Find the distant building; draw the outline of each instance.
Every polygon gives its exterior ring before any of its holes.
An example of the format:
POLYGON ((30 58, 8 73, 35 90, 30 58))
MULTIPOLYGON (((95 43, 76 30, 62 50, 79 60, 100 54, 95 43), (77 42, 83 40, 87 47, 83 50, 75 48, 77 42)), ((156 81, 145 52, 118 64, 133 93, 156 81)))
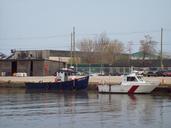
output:
MULTIPOLYGON (((44 59, 56 61, 60 61, 62 62, 69 63, 71 58, 71 53, 70 51, 62 50, 25 50, 21 51, 14 51, 14 53, 6 59, 44 59)), ((76 56, 77 60, 79 60, 78 57, 79 59, 78 55, 79 56, 81 52, 76 51, 76 53, 75 51, 77 58, 76 56)))
POLYGON ((27 51, 14 51, 11 56, 7 57, 7 59, 0 60, 0 75, 6 75, 10 76, 20 72, 23 73, 27 73, 28 76, 40 76, 53 75, 57 70, 61 68, 66 67, 66 63, 68 60, 66 59, 65 61, 63 58, 67 57, 66 53, 62 51, 46 50, 29 50, 27 51))
MULTIPOLYGON (((142 60, 144 55, 143 56, 143 52, 139 51, 141 52, 138 52, 131 54, 131 59, 134 60, 142 60)), ((152 60, 157 59, 160 57, 154 54, 146 54, 144 59, 147 60, 152 60)))

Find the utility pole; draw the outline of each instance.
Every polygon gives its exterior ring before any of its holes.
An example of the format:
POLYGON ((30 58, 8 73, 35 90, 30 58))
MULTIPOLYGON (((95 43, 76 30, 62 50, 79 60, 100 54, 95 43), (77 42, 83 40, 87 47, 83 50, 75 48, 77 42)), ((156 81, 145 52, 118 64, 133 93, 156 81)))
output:
POLYGON ((128 46, 129 58, 129 65, 131 68, 131 62, 132 52, 132 48, 133 42, 131 41, 128 42, 128 46))
POLYGON ((74 58, 73 56, 74 60, 73 58, 74 64, 76 63, 75 56, 76 56, 75 49, 75 27, 73 27, 73 52, 74 56, 73 54, 74 58))
POLYGON ((163 69, 163 28, 161 28, 161 47, 160 60, 161 69, 163 69))
POLYGON ((73 36, 72 38, 73 35, 71 31, 71 43, 70 56, 70 66, 72 66, 73 62, 72 64, 73 58, 73 36))

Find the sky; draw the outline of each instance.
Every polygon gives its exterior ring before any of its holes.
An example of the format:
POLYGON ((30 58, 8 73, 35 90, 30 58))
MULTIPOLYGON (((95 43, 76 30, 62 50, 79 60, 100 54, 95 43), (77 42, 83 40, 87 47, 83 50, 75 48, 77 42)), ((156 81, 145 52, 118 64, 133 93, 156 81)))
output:
MULTIPOLYGON (((132 52, 138 51, 139 41, 143 39, 145 35, 150 35, 154 41, 160 42, 160 31, 163 27, 163 52, 170 52, 171 46, 171 18, 170 14, 171 10, 171 0, 0 0, 0 51, 6 54, 10 54, 10 49, 23 50, 43 50, 47 49, 60 50, 70 50, 70 33, 72 32, 73 26, 75 27, 76 37, 76 42, 84 38, 90 38, 94 39, 101 33, 105 33, 111 39, 116 39, 123 42, 126 48, 129 41, 133 42, 132 47, 132 52)), ((159 50, 160 43, 157 43, 157 49, 159 50)))

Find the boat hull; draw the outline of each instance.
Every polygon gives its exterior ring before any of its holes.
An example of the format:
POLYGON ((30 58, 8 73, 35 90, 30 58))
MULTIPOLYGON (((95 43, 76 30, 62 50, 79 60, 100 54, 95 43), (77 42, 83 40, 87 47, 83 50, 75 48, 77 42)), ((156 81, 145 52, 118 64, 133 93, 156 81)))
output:
POLYGON ((126 93, 130 94, 141 93, 150 93, 159 85, 157 84, 148 84, 144 85, 98 85, 98 91, 101 93, 126 93))
POLYGON ((84 77, 72 80, 61 82, 36 82, 38 83, 32 82, 26 82, 25 85, 26 89, 33 89, 48 90, 82 90, 87 89, 88 85, 89 76, 85 76, 87 77, 84 77))

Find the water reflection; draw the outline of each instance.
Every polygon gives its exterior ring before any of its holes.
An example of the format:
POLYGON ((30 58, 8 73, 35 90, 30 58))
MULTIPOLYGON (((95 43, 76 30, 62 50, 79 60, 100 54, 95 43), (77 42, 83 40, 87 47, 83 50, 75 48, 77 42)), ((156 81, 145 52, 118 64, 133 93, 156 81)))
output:
POLYGON ((169 96, 163 96, 141 95, 126 95, 100 94, 93 92, 45 92, 39 91, 35 92, 33 91, 29 92, 24 90, 0 90, 0 127, 10 128, 11 127, 16 128, 20 127, 25 128, 40 128, 44 127, 65 128, 67 127, 78 128, 82 127, 83 128, 91 127, 96 128, 107 128, 120 127, 135 128, 139 127, 142 128, 147 127, 166 128, 170 128, 171 124, 169 120, 171 117, 171 100, 169 96))
POLYGON ((145 95, 103 95, 99 94, 99 98, 101 102, 102 110, 101 110, 104 114, 102 114, 102 121, 106 118, 106 111, 110 111, 110 113, 109 115, 113 116, 113 120, 115 117, 115 121, 114 122, 119 124, 120 123, 122 122, 122 124, 120 124, 120 127, 128 126, 131 127, 144 127, 148 126, 153 127, 167 127, 169 128, 171 125, 169 119, 171 116, 171 106, 170 97, 157 96, 145 95), (165 108, 162 107, 169 103, 169 107, 165 108), (109 106, 109 108, 105 107, 108 106, 109 106), (119 113, 119 116, 115 116, 118 115, 119 113))

